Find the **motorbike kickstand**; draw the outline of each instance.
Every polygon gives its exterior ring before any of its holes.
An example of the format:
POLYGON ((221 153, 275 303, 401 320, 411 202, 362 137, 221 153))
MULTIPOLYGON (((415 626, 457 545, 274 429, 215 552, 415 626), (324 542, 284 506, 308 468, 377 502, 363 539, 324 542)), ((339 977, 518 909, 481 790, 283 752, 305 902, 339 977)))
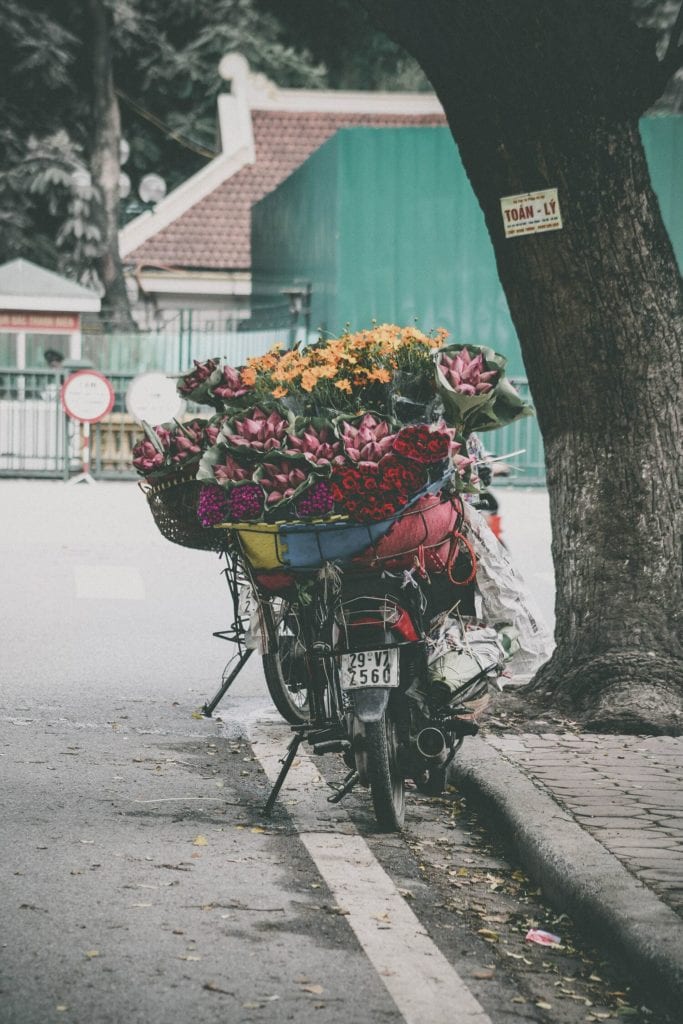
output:
POLYGON ((221 686, 211 701, 207 701, 203 706, 201 710, 201 714, 206 717, 212 717, 213 712, 218 704, 222 699, 253 652, 252 648, 244 650, 238 657, 236 665, 227 677, 223 681, 221 686))
POLYGON ((346 777, 341 787, 334 792, 331 796, 327 797, 327 802, 333 804, 337 804, 352 790, 359 780, 359 775, 358 773, 354 768, 346 777))
POLYGON ((273 787, 263 811, 264 816, 270 816, 280 790, 296 756, 299 746, 302 741, 302 736, 296 733, 288 746, 286 756, 281 760, 282 768, 273 787))

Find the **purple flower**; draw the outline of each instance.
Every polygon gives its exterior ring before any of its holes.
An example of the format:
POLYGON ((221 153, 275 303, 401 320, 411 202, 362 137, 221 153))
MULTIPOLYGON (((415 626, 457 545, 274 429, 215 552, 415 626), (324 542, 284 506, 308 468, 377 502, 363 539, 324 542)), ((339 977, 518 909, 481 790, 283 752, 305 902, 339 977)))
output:
POLYGON ((228 516, 228 497, 224 489, 216 485, 208 485, 201 489, 198 503, 197 512, 198 517, 203 527, 211 527, 226 520, 228 516))
POLYGON ((296 513, 303 518, 328 515, 332 510, 334 503, 330 486, 326 481, 322 480, 313 484, 301 497, 296 505, 296 513))
POLYGON ((247 483, 232 488, 227 497, 229 519, 234 521, 249 520, 257 519, 261 514, 263 509, 264 495, 262 490, 256 483, 247 483))

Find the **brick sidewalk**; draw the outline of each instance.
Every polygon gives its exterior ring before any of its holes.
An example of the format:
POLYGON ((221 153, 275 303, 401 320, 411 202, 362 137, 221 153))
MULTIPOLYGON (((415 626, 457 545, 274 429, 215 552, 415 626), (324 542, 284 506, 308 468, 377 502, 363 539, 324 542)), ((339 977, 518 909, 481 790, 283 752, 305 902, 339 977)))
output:
POLYGON ((464 746, 449 768, 449 779, 499 832, 554 907, 570 914, 612 960, 621 961, 648 1000, 678 1013, 683 999, 683 738, 622 736, 564 733, 481 735, 464 746))
POLYGON ((558 734, 524 734, 513 736, 487 736, 486 741, 526 774, 536 784, 541 786, 634 875, 650 888, 675 911, 683 917, 683 738, 558 734))

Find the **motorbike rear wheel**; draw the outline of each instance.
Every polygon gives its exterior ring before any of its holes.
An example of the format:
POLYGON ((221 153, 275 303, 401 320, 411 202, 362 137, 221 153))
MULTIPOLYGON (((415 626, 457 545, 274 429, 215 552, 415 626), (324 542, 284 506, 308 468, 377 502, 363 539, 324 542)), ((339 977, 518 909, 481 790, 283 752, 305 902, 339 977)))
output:
POLYGON ((264 604, 262 612, 267 619, 267 631, 276 641, 274 649, 262 656, 265 680, 271 698, 277 710, 287 722, 293 725, 306 724, 309 719, 309 706, 306 680, 298 677, 302 669, 301 661, 293 656, 295 637, 287 632, 287 616, 290 606, 283 599, 280 606, 274 611, 270 604, 264 604))
POLYGON ((405 788, 403 774, 400 768, 398 754, 398 733, 391 709, 387 710, 379 721, 365 723, 365 735, 368 779, 376 818, 382 831, 400 831, 404 825, 405 807, 405 788))

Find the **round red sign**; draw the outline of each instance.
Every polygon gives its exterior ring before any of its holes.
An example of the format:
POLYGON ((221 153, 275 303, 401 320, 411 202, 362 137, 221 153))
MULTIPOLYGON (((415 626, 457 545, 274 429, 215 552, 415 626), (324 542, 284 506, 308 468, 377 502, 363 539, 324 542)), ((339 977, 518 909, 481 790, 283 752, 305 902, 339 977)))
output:
POLYGON ((63 409, 70 418, 85 423, 95 423, 107 416, 113 408, 115 396, 111 382, 103 375, 97 371, 85 368, 69 376, 63 383, 60 394, 63 409))

